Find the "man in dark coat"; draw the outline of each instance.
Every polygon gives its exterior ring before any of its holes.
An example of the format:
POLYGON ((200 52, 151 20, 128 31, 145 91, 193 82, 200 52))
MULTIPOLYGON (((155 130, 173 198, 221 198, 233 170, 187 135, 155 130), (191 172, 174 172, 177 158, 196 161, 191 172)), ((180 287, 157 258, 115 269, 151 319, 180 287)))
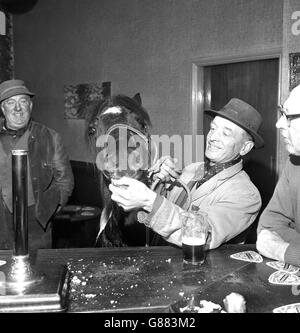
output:
POLYGON ((52 246, 51 229, 51 217, 65 205, 74 188, 74 179, 69 159, 64 149, 60 135, 52 129, 30 119, 33 105, 32 99, 35 94, 29 91, 22 80, 7 80, 0 84, 0 104, 4 118, 0 120, 0 184, 1 188, 0 195, 0 249, 12 249, 14 244, 13 208, 12 187, 12 150, 28 150, 28 241, 29 249, 48 248, 52 246))

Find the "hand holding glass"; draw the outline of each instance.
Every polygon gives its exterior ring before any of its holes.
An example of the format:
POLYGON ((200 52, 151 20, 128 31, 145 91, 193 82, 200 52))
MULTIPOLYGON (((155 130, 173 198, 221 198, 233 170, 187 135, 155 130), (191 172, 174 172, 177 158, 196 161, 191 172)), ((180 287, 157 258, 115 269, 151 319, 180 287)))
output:
POLYGON ((182 242, 183 258, 183 262, 187 264, 200 265, 204 263, 205 257, 206 244, 208 233, 207 222, 207 213, 199 211, 197 212, 189 212, 185 211, 180 213, 182 224, 182 242))

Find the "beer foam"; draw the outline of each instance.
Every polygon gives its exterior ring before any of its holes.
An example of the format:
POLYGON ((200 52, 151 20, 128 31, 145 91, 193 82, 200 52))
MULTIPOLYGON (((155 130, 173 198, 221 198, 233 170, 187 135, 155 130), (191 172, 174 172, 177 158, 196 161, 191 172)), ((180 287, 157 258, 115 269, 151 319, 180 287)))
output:
POLYGON ((187 244, 185 245, 190 245, 197 246, 205 244, 205 240, 206 240, 205 234, 204 234, 199 237, 195 237, 183 236, 182 239, 182 243, 187 244))

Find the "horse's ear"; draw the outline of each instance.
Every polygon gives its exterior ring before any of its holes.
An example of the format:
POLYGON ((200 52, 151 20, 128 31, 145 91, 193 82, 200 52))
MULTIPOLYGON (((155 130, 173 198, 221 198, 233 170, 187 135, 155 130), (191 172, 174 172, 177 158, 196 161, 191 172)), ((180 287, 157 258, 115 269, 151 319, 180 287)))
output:
POLYGON ((141 93, 138 93, 133 96, 133 100, 135 100, 141 107, 142 105, 142 100, 140 94, 141 93))

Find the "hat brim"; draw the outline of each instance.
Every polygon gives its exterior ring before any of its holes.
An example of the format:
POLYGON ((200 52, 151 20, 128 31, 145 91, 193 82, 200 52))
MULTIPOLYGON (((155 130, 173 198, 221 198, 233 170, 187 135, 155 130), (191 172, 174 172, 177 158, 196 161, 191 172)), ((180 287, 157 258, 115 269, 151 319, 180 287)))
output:
POLYGON ((235 119, 233 119, 221 110, 219 111, 211 109, 208 109, 203 111, 213 116, 219 116, 231 121, 243 129, 253 137, 255 148, 260 148, 264 146, 264 141, 262 137, 258 134, 250 129, 246 127, 241 123, 235 119))
POLYGON ((2 97, 1 95, 0 102, 1 102, 13 96, 20 95, 27 95, 31 97, 29 98, 33 98, 35 95, 36 94, 29 92, 31 91, 25 90, 26 91, 22 90, 18 90, 20 91, 12 91, 5 94, 4 93, 2 97))

